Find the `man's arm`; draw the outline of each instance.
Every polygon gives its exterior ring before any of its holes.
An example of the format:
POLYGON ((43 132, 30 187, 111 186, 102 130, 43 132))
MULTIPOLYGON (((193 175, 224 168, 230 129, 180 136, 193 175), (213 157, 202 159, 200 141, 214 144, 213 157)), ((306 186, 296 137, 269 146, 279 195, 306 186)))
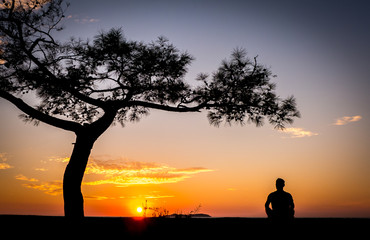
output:
POLYGON ((292 195, 290 195, 290 213, 292 218, 294 218, 295 212, 294 207, 295 209, 295 207, 292 195))
POLYGON ((295 207, 292 195, 290 195, 290 205, 291 209, 294 209, 295 207))
POLYGON ((267 209, 271 210, 269 204, 270 206, 271 200, 270 199, 270 195, 269 195, 266 201, 265 206, 266 211, 267 209))
POLYGON ((269 195, 265 204, 265 211, 269 218, 271 214, 272 213, 272 209, 270 207, 271 199, 270 195, 269 195))

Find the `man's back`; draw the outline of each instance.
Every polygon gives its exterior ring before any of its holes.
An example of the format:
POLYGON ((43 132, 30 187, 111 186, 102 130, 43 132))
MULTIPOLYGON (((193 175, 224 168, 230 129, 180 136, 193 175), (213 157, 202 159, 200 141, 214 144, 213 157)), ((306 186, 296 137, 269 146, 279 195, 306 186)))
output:
POLYGON ((287 215, 291 214, 290 210, 295 207, 294 206, 293 199, 290 193, 283 191, 275 191, 268 196, 268 199, 270 199, 272 209, 275 214, 280 216, 287 215))
POLYGON ((269 194, 266 202, 265 205, 266 212, 269 218, 280 219, 286 218, 285 219, 294 217, 294 202, 291 194, 283 190, 285 183, 283 179, 277 179, 276 185, 277 189, 278 190, 269 194), (270 205, 270 203, 272 208, 271 210, 270 205))

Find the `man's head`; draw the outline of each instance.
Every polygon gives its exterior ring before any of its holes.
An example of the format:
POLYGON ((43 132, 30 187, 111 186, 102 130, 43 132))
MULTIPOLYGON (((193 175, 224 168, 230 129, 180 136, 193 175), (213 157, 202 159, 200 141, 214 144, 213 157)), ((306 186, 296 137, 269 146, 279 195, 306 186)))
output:
POLYGON ((283 189, 285 185, 285 181, 283 179, 279 178, 276 180, 276 189, 279 190, 283 190, 283 189))

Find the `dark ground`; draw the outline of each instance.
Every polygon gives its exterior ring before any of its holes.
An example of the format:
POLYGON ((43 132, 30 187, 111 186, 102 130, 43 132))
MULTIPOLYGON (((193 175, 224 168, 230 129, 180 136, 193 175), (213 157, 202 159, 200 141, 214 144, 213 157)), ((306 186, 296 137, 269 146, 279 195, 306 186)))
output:
POLYGON ((151 218, 90 217, 86 217, 81 223, 70 223, 63 217, 6 215, 0 215, 0 227, 2 236, 12 239, 28 239, 32 237, 39 239, 55 239, 84 237, 83 239, 129 239, 134 239, 138 238, 147 239, 213 239, 217 237, 219 239, 275 239, 340 239, 365 239, 369 236, 370 226, 370 219, 348 218, 296 218, 293 222, 282 224, 272 223, 263 218, 199 218, 185 219, 151 218))

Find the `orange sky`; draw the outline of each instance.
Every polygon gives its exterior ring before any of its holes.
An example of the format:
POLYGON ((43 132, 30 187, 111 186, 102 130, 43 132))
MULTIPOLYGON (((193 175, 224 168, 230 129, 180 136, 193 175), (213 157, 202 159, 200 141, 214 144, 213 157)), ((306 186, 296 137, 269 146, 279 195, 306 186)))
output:
MULTIPOLYGON (((189 0, 175 5, 168 1, 138 1, 132 2, 107 0, 104 8, 95 1, 78 0, 72 2, 65 21, 66 30, 55 37, 64 41, 70 36, 92 39, 100 30, 121 26, 129 39, 149 42, 164 34, 182 51, 186 50, 196 58, 185 77, 191 85, 199 72, 212 73, 235 47, 246 47, 251 58, 259 54, 259 61, 267 65, 277 77, 272 79, 277 85, 277 93, 284 98, 290 95, 295 95, 302 116, 283 132, 275 130, 267 124, 259 129, 252 125, 210 127, 205 113, 170 113, 154 111, 137 123, 127 123, 123 129, 119 124, 110 128, 95 143, 82 187, 85 200, 85 214, 89 216, 137 216, 136 208, 148 201, 148 206, 165 208, 172 213, 188 213, 201 204, 201 212, 217 217, 265 217, 264 204, 269 193, 275 190, 275 179, 280 177, 286 180, 286 190, 294 196, 297 217, 370 217, 370 127, 368 65, 369 59, 368 6, 334 5, 320 2, 320 7, 313 3, 302 6, 297 4, 253 3, 247 1, 217 2, 200 1, 192 4, 189 0)), ((73 134, 42 124, 37 127, 22 122, 18 117, 21 112, 0 97, 0 214, 24 214, 63 215, 63 201, 61 189, 63 174, 75 140, 73 134)), ((25 100, 32 104, 32 98, 25 100)))
MULTIPOLYGON (((191 114, 182 118, 174 114, 155 111, 150 116, 135 124, 129 124, 125 129, 118 126, 113 127, 96 143, 84 178, 83 189, 86 215, 101 216, 137 216, 136 208, 148 200, 148 206, 165 208, 171 212, 189 212, 201 204, 201 211, 214 216, 231 216, 264 217, 263 204, 269 192, 274 191, 274 182, 277 177, 286 179, 286 191, 291 192, 295 200, 297 217, 320 216, 345 216, 368 217, 370 212, 369 163, 365 161, 369 154, 364 144, 358 145, 354 140, 368 138, 361 130, 365 124, 363 120, 342 125, 333 125, 336 121, 324 125, 317 135, 300 137, 274 130, 269 127, 240 126, 215 128, 208 125, 204 114, 191 114), (166 118, 166 127, 160 123, 166 118)), ((62 215, 63 209, 61 182, 64 170, 72 147, 73 135, 42 124, 37 127, 25 125, 17 119, 16 109, 2 101, 1 106, 11 113, 4 118, 9 125, 1 130, 9 137, 13 131, 18 133, 13 137, 2 139, 1 146, 9 151, 1 154, 1 198, 0 213, 62 215)))

